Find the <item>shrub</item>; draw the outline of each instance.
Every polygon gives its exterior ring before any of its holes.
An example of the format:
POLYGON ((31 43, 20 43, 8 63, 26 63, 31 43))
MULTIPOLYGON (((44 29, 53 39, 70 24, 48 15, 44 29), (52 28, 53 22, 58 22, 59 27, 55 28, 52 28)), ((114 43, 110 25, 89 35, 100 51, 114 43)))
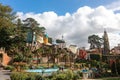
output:
POLYGON ((35 80, 37 74, 35 73, 27 73, 28 76, 26 80, 35 80))
POLYGON ((102 55, 102 61, 106 62, 107 60, 107 56, 102 55))
POLYGON ((88 60, 77 58, 75 60, 76 63, 86 63, 87 61, 88 60))
POLYGON ((75 73, 74 73, 70 70, 63 72, 53 73, 52 76, 49 76, 45 77, 41 75, 38 73, 33 73, 19 72, 13 72, 10 76, 11 80, 77 80, 79 78, 79 74, 75 73))
POLYGON ((37 73, 35 80, 43 80, 44 77, 38 74, 37 73))
POLYGON ((58 74, 55 78, 52 79, 55 80, 67 80, 65 79, 66 75, 67 74, 60 73, 62 74, 58 74))
POLYGON ((103 73, 102 72, 101 77, 108 77, 112 76, 111 73, 105 72, 107 73, 103 73))
POLYGON ((81 71, 77 71, 77 73, 79 76, 80 77, 84 76, 83 75, 81 71))
POLYGON ((44 80, 44 76, 43 78, 40 74, 36 73, 32 73, 20 72, 13 72, 10 76, 11 80, 44 80))
POLYGON ((69 70, 65 72, 66 76, 66 80, 72 80, 74 75, 73 76, 74 73, 70 70, 69 70))
POLYGON ((79 68, 80 66, 80 65, 76 63, 77 64, 74 64, 75 69, 76 68, 79 68))
POLYGON ((54 76, 50 79, 53 80, 75 80, 79 79, 79 75, 77 73, 73 73, 71 70, 67 70, 69 71, 55 73, 51 76, 54 76))
POLYGON ((73 80, 78 80, 80 77, 80 75, 76 73, 74 73, 73 76, 73 80))
POLYGON ((100 55, 98 54, 90 54, 91 61, 92 60, 100 61, 100 55))
POLYGON ((120 78, 110 78, 108 79, 102 79, 105 80, 120 80, 120 78))
POLYGON ((116 66, 118 74, 120 75, 120 60, 116 60, 116 66))
POLYGON ((7 66, 3 69, 13 71, 15 68, 14 67, 9 65, 10 66, 7 66))
POLYGON ((26 75, 28 74, 23 73, 15 72, 10 75, 11 80, 26 80, 28 76, 26 75))
POLYGON ((112 74, 116 74, 116 65, 114 61, 111 66, 111 68, 112 74))

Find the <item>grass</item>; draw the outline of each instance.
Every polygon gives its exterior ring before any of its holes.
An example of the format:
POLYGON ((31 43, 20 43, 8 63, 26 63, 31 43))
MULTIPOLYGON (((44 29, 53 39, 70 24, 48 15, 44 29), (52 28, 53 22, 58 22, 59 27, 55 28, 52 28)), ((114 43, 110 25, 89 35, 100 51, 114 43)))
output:
POLYGON ((110 77, 108 78, 104 78, 101 80, 120 80, 120 77, 110 77))

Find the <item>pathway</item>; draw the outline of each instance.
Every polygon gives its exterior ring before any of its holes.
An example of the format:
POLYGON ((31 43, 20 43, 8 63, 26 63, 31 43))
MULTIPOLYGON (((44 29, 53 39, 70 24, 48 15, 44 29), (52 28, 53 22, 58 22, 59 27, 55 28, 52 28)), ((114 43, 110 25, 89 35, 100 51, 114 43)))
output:
POLYGON ((0 70, 0 80, 10 80, 10 71, 6 70, 0 70))

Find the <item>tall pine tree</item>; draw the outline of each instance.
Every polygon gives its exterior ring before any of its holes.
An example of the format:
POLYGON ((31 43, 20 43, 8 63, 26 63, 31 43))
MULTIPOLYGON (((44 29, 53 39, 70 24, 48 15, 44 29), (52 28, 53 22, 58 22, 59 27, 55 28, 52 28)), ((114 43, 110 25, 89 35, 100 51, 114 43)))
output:
POLYGON ((104 43, 102 44, 104 44, 103 53, 105 55, 110 53, 110 49, 108 36, 106 31, 104 31, 104 34, 103 39, 104 43))
POLYGON ((10 48, 12 35, 13 35, 14 31, 15 24, 14 23, 15 18, 16 18, 11 8, 8 6, 0 4, 0 47, 3 47, 7 50, 10 48))

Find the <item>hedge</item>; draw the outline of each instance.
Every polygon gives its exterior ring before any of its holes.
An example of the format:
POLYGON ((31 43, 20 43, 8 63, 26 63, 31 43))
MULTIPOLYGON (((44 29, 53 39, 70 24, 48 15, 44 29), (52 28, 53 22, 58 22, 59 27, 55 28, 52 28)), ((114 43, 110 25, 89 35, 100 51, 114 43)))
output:
POLYGON ((69 70, 66 71, 64 72, 65 71, 61 72, 62 71, 58 72, 57 72, 53 74, 50 76, 44 76, 44 77, 38 73, 34 73, 20 72, 13 72, 10 76, 11 80, 76 80, 80 78, 81 74, 79 72, 75 73, 73 71, 69 70))
POLYGON ((98 54, 90 54, 90 59, 93 60, 100 61, 100 55, 98 54))

